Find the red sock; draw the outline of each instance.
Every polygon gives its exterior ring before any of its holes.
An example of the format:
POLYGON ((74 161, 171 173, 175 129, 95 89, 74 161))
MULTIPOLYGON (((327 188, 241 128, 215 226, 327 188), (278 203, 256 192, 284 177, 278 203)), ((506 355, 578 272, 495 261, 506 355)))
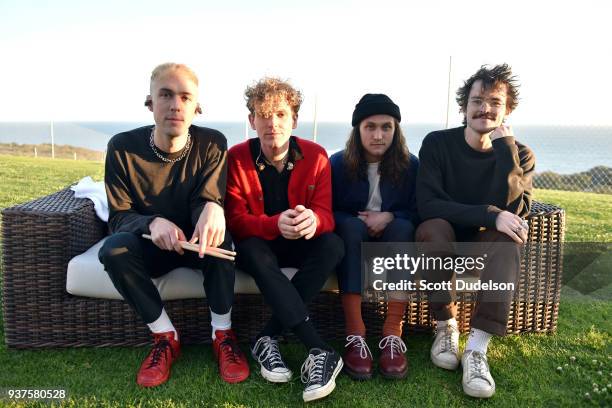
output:
POLYGON ((361 294, 346 293, 341 295, 345 318, 345 329, 347 335, 356 335, 365 336, 366 330, 361 313, 361 294))
POLYGON ((385 321, 383 327, 383 337, 393 335, 401 337, 403 319, 407 304, 407 302, 390 301, 387 305, 387 313, 385 321))

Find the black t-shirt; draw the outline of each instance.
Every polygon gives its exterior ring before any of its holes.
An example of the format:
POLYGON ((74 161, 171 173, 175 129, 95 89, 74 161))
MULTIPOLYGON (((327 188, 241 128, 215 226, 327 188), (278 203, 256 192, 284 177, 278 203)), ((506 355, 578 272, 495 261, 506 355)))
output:
MULTIPOLYGON (((223 205, 225 196, 227 172, 227 143, 223 134, 216 130, 192 125, 189 129, 191 136, 191 145, 185 157, 173 163, 165 162, 155 155, 150 145, 150 136, 154 126, 147 126, 115 135, 108 144, 105 168, 105 182, 109 208, 109 226, 112 232, 131 232, 139 234, 149 233, 149 224, 156 217, 163 217, 175 223, 189 238, 205 204, 210 201, 223 205)), ((157 149, 160 154, 169 159, 180 157, 183 151, 167 154, 157 149)))

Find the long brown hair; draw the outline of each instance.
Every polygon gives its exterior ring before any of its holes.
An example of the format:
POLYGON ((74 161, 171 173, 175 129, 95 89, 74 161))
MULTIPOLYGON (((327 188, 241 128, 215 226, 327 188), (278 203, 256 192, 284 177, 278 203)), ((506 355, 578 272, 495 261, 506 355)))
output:
MULTIPOLYGON (((379 172, 382 180, 389 180, 392 184, 397 186, 401 183, 404 173, 410 167, 409 152, 403 132, 398 121, 394 118, 395 129, 391 145, 384 154, 379 167, 379 172)), ((352 129, 346 144, 344 154, 344 163, 349 179, 356 181, 361 178, 367 178, 367 163, 358 125, 352 129)))

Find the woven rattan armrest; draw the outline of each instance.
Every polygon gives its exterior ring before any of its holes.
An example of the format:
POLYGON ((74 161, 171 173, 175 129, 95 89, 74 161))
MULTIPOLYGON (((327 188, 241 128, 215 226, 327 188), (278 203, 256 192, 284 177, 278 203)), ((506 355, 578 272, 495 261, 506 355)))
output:
POLYGON ((44 341, 44 339, 28 339, 23 332, 40 333, 53 328, 39 327, 46 324, 52 326, 55 319, 62 315, 62 303, 68 295, 66 291, 66 276, 67 264, 72 257, 85 251, 106 234, 106 225, 97 218, 90 200, 74 198, 74 193, 67 188, 53 194, 3 210, 2 215, 3 309, 6 343, 18 343, 22 341, 44 341))

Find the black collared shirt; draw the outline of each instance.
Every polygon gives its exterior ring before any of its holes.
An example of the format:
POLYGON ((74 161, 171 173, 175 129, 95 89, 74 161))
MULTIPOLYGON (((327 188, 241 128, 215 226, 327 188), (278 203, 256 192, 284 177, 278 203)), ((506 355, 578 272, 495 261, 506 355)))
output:
POLYGON ((289 143, 288 161, 281 172, 277 171, 276 167, 268 162, 260 148, 260 140, 257 138, 250 139, 249 145, 254 163, 257 171, 260 183, 262 187, 264 203, 264 211, 266 215, 271 216, 281 213, 289 208, 288 191, 289 180, 291 173, 290 168, 294 167, 296 160, 302 159, 302 154, 295 137, 291 136, 289 143))

